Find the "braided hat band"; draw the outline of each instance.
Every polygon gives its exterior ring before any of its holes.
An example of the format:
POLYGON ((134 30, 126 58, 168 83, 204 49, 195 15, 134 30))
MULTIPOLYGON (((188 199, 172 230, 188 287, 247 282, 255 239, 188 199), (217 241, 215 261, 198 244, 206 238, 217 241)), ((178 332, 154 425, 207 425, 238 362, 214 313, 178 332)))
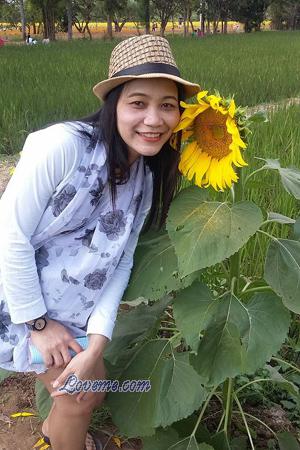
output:
POLYGON ((104 100, 109 91, 121 84, 134 79, 141 78, 167 78, 183 85, 186 97, 191 97, 201 90, 199 85, 185 80, 181 77, 169 44, 165 38, 159 36, 145 35, 133 37, 120 42, 113 50, 110 59, 108 79, 102 81, 93 87, 93 91, 97 97, 104 100))

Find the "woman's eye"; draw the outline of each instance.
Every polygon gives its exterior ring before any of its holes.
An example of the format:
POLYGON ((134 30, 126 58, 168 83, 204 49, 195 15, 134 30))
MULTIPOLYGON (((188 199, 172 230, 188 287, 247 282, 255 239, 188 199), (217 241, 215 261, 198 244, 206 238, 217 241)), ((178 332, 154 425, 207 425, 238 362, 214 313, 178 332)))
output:
POLYGON ((161 106, 165 109, 172 109, 178 107, 174 105, 175 104, 167 103, 165 103, 161 106))
POLYGON ((131 103, 133 106, 142 107, 143 106, 143 102, 141 101, 135 101, 131 103))

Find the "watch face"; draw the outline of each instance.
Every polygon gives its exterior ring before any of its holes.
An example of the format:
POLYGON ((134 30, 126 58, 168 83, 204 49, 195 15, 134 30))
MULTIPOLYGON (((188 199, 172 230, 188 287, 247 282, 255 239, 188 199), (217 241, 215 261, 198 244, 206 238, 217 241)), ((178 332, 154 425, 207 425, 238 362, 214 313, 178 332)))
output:
POLYGON ((40 318, 36 320, 34 324, 34 328, 37 330, 43 330, 45 328, 46 324, 46 320, 44 318, 40 318))

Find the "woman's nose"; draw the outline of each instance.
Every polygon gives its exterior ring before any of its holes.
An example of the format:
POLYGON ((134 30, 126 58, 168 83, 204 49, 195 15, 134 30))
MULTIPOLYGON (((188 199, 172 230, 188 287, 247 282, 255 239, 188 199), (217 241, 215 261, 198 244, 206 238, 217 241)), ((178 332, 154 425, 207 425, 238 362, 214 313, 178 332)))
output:
POLYGON ((157 127, 163 124, 163 120, 162 118, 159 110, 152 108, 154 109, 151 109, 147 110, 144 119, 144 124, 153 127, 157 127))

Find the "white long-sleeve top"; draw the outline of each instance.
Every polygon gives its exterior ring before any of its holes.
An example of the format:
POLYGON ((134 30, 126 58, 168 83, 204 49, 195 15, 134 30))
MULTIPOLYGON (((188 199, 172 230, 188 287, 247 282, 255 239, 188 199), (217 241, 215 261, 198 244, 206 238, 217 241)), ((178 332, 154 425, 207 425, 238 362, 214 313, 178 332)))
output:
MULTIPOLYGON (((15 324, 20 324, 38 317, 47 312, 47 306, 42 291, 35 256, 35 250, 32 244, 34 235, 45 225, 46 219, 44 213, 55 190, 73 176, 74 171, 78 170, 81 161, 83 140, 74 133, 68 133, 62 123, 31 134, 26 140, 19 163, 0 201, 0 303, 3 299, 7 304, 11 320, 15 324), (3 290, 1 299, 1 285, 3 290)), ((111 339, 119 304, 128 283, 133 262, 133 257, 139 234, 152 202, 152 175, 151 177, 151 190, 149 184, 133 228, 130 233, 122 255, 112 275, 101 292, 100 297, 96 303, 89 317, 86 330, 86 334, 101 334, 111 339)))

